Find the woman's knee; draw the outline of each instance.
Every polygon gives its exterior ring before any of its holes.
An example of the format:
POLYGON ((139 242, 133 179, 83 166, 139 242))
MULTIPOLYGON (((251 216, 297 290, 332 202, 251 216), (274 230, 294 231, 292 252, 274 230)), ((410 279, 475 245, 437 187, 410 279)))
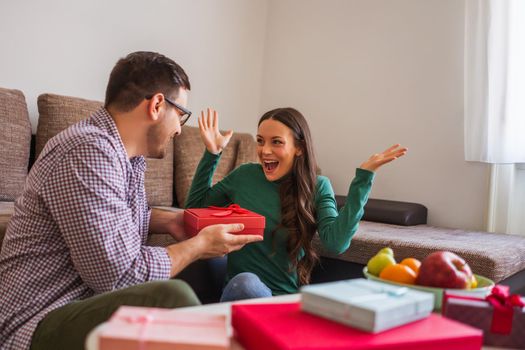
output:
POLYGON ((221 299, 221 301, 229 301, 265 297, 269 297, 272 295, 271 291, 260 279, 257 275, 249 272, 243 272, 233 277, 228 283, 224 289, 221 299))
POLYGON ((236 275, 231 279, 232 283, 236 283, 244 285, 256 285, 263 284, 259 277, 255 274, 250 272, 244 272, 236 275))

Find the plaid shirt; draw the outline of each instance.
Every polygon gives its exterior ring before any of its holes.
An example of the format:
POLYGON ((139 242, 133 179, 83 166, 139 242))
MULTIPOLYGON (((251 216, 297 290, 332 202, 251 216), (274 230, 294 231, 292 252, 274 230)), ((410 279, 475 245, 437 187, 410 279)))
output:
POLYGON ((150 216, 144 189, 145 161, 143 157, 128 158, 114 121, 103 107, 89 118, 74 125, 57 135, 48 142, 28 176, 23 193, 15 203, 15 212, 9 224, 0 255, 0 348, 29 348, 34 331, 40 321, 51 311, 74 301, 152 280, 169 279, 171 264, 165 248, 145 246, 150 216))

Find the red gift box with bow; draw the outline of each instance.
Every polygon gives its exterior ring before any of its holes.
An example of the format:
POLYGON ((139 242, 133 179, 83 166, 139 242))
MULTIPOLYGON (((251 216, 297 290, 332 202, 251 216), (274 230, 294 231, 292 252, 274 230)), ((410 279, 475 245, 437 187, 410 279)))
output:
POLYGON ((445 292, 442 311, 443 315, 447 317, 481 329, 484 333, 484 344, 503 347, 525 348, 525 300, 520 296, 516 294, 510 295, 508 286, 496 285, 492 290, 490 295, 484 298, 468 296, 464 294, 455 294, 452 292, 445 292))
POLYGON ((244 229, 239 232, 235 232, 235 234, 253 234, 263 236, 265 225, 265 217, 256 213, 243 208, 236 204, 232 204, 227 207, 221 207, 211 206, 207 208, 196 208, 186 209, 184 213, 184 224, 187 235, 191 236, 195 236, 199 231, 208 226, 218 224, 224 224, 241 223, 244 225, 244 229))

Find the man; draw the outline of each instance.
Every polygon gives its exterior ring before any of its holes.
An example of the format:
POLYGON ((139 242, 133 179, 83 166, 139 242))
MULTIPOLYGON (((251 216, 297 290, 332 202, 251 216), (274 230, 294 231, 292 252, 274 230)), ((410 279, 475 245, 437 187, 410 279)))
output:
POLYGON ((135 52, 118 61, 109 78, 104 107, 87 119, 70 127, 49 141, 31 170, 23 193, 16 203, 0 254, 0 348, 63 349, 83 348, 85 337, 96 325, 106 320, 121 304, 171 308, 199 304, 198 298, 183 281, 169 280, 190 263, 198 259, 223 255, 240 248, 247 243, 260 240, 260 236, 236 236, 230 233, 242 230, 242 225, 217 225, 205 228, 194 238, 186 239, 182 227, 182 213, 149 210, 146 201, 144 183, 145 157, 162 158, 171 138, 181 133, 181 127, 191 114, 186 108, 190 83, 183 69, 170 59, 157 53, 135 52), (144 246, 148 233, 168 232, 181 242, 164 248, 144 246))

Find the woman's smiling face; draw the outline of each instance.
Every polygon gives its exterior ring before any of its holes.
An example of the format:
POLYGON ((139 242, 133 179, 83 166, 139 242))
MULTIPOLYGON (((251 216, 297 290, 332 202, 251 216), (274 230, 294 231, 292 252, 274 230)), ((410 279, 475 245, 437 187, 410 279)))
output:
POLYGON ((273 119, 266 119, 258 126, 257 141, 257 154, 267 180, 271 181, 275 181, 286 175, 291 171, 295 157, 301 155, 301 150, 296 146, 294 136, 292 130, 282 123, 273 119))

